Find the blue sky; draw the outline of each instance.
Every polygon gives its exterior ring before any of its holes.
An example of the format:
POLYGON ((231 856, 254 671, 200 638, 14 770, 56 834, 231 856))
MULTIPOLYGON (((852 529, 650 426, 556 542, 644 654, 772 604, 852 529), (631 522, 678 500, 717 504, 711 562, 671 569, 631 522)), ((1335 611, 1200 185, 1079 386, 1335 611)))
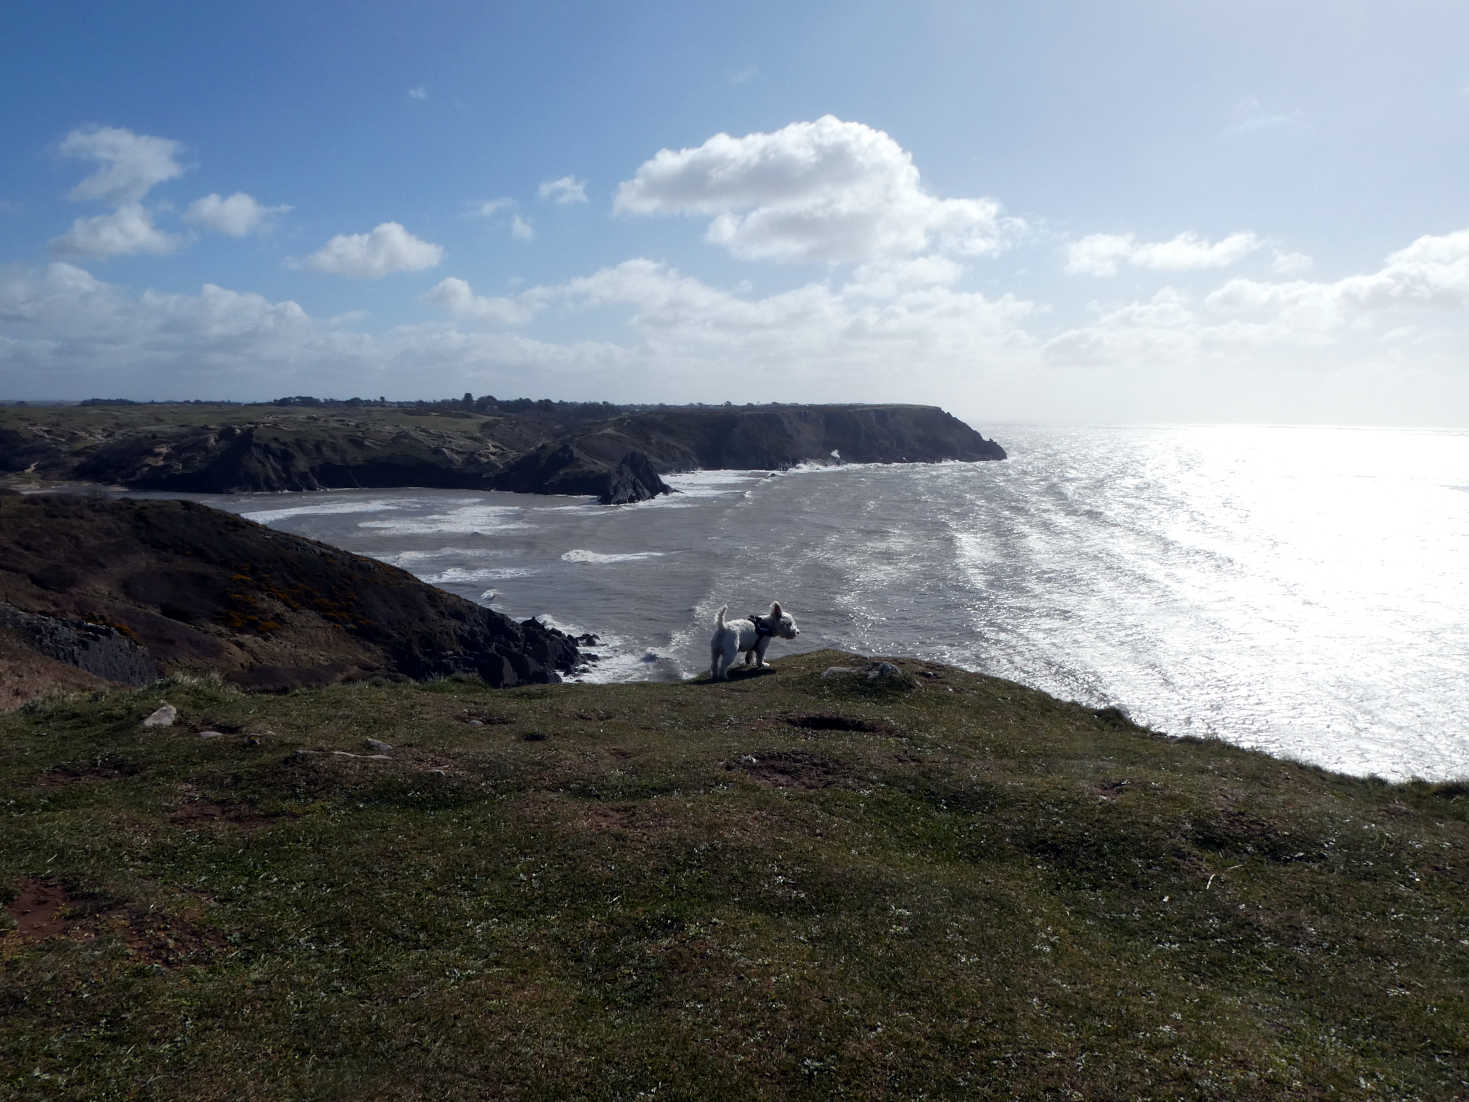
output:
POLYGON ((7 8, 0 46, 0 398, 265 398, 300 393, 408 398, 479 394, 629 401, 926 401, 981 425, 1001 421, 1260 421, 1469 425, 1469 9, 1461 4, 1272 3, 840 4, 83 4, 22 2, 7 8))

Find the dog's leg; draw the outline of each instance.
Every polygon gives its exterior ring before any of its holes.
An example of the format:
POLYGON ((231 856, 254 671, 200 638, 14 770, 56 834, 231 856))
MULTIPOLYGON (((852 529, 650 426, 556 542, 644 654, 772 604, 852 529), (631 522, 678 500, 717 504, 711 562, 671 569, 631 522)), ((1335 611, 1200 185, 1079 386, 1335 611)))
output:
POLYGON ((755 660, 755 665, 759 668, 765 667, 764 655, 765 651, 768 647, 770 640, 770 636, 765 636, 760 639, 747 657, 747 663, 752 655, 755 660))

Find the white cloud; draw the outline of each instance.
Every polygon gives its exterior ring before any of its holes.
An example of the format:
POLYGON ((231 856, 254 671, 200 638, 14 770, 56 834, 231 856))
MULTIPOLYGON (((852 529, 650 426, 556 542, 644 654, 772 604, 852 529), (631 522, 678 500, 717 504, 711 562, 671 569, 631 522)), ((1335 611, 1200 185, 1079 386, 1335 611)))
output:
POLYGON ((347 319, 315 319, 295 304, 206 284, 197 294, 134 293, 63 262, 37 272, 0 268, 0 378, 16 381, 10 396, 257 397, 283 393, 427 395, 481 392, 642 401, 740 401, 777 395, 784 401, 932 401, 977 424, 1001 415, 1119 420, 1305 419, 1430 421, 1469 406, 1462 351, 1469 343, 1469 236, 1469 230, 1420 238, 1389 254, 1374 270, 1337 280, 1228 280, 1210 295, 1170 286, 1137 300, 1098 304, 1084 323, 1053 333, 1043 304, 963 289, 963 261, 941 253, 883 259, 776 293, 715 286, 657 260, 638 258, 563 281, 497 296, 478 295, 465 279, 444 278, 424 297, 445 320, 376 330, 347 319), (607 326, 604 340, 537 339, 538 327, 561 335, 585 325, 607 326))
POLYGON ((535 239, 535 232, 531 223, 516 213, 512 218, 510 228, 510 235, 517 240, 529 241, 535 239))
POLYGON ((741 258, 786 261, 863 262, 940 251, 972 256, 998 253, 1025 230, 1021 220, 1004 216, 999 202, 986 198, 941 199, 924 192, 910 155, 885 133, 864 125, 825 116, 815 121, 794 123, 778 131, 735 137, 720 133, 696 148, 660 151, 619 187, 613 209, 621 214, 674 214, 712 217, 705 237, 741 258))
POLYGON ((1119 395, 1161 419, 1239 419, 1442 423, 1445 411, 1469 407, 1469 382, 1462 370, 1462 350, 1469 342, 1469 229, 1444 235, 1423 237, 1388 255, 1378 270, 1333 281, 1231 279, 1199 300, 1167 287, 1149 299, 1100 310, 1093 322, 1061 332, 1045 343, 1045 357, 1051 368, 1068 374, 1068 391, 1078 402, 1115 403, 1119 395))
POLYGON ((437 266, 443 258, 444 250, 441 246, 416 238, 395 221, 378 224, 369 234, 339 235, 333 237, 319 250, 306 258, 303 265, 315 270, 357 278, 379 278, 395 272, 423 270, 437 266))
POLYGON ((197 199, 189 205, 183 216, 185 220, 230 236, 243 237, 263 227, 270 216, 288 212, 292 209, 289 205, 264 206, 247 193, 238 192, 223 198, 215 192, 197 199))
POLYGON ((455 277, 447 277, 426 294, 424 299, 449 311, 456 316, 473 320, 493 322, 508 325, 520 325, 529 321, 535 313, 534 307, 525 302, 503 297, 488 297, 475 295, 468 281, 455 277))
POLYGON ((1432 308, 1456 311, 1469 307, 1469 228, 1445 235, 1423 235, 1407 247, 1389 254, 1382 268, 1373 273, 1351 276, 1332 282, 1293 281, 1277 283, 1240 279, 1232 280, 1208 296, 1206 303, 1218 313, 1237 316, 1272 316, 1293 325, 1317 330, 1334 329, 1368 315, 1406 308, 1432 308))
POLYGON ((136 293, 97 280, 77 266, 58 262, 39 272, 0 268, 0 378, 17 381, 9 397, 33 398, 119 396, 147 399, 211 397, 252 400, 291 392, 343 396, 388 393, 411 397, 464 391, 537 392, 577 398, 589 392, 588 380, 625 379, 634 354, 615 344, 591 341, 552 344, 516 334, 466 332, 441 325, 402 326, 369 334, 309 316, 297 303, 205 284, 197 294, 136 293))
POLYGON ((586 181, 569 175, 556 179, 543 182, 539 185, 538 192, 539 198, 563 205, 587 202, 586 181))
POLYGON ((425 101, 429 98, 429 94, 424 86, 420 85, 409 89, 407 93, 408 97, 414 100, 421 101, 425 101))
POLYGON ((155 185, 182 175, 184 167, 177 161, 183 147, 178 141, 138 134, 122 128, 94 126, 73 130, 62 139, 59 149, 63 155, 96 162, 98 168, 70 191, 70 198, 77 200, 99 200, 120 205, 139 201, 155 185))
POLYGON ((1134 235, 1093 234, 1067 245, 1065 268, 1069 273, 1111 276, 1116 274, 1120 263, 1126 262, 1141 268, 1164 271, 1184 271, 1228 267, 1261 248, 1263 243, 1255 234, 1247 232, 1235 233, 1212 243, 1190 231, 1163 242, 1139 242, 1134 235))
POLYGON ((515 208, 516 202, 510 198, 502 197, 493 199, 472 202, 469 206, 469 213, 474 216, 483 217, 493 217, 502 211, 515 208))
POLYGON ((1288 111, 1267 110, 1256 96, 1248 96, 1237 102, 1231 113, 1231 120, 1224 130, 1229 134, 1241 134, 1299 127, 1304 123, 1304 114, 1299 110, 1288 111))
POLYGON ((140 203, 129 202, 106 214, 76 219, 66 233, 52 240, 51 249, 60 254, 104 258, 141 253, 160 254, 172 252, 182 244, 182 239, 159 229, 154 225, 149 214, 140 203))

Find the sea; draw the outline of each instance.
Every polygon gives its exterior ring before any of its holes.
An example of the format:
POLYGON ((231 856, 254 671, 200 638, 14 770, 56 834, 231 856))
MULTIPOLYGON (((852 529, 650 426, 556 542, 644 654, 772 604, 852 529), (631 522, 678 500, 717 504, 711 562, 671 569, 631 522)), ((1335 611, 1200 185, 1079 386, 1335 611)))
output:
POLYGON ((1469 431, 1279 426, 1066 427, 984 425, 1011 455, 1004 462, 810 466, 787 471, 723 470, 672 475, 673 495, 631 506, 604 507, 584 498, 417 489, 199 497, 254 520, 397 565, 426 581, 504 613, 599 637, 587 681, 684 679, 707 671, 709 639, 721 605, 733 616, 765 611, 777 599, 800 625, 798 640, 773 642, 768 657, 830 647, 872 656, 912 656, 1003 677, 1094 707, 1119 706, 1140 724, 1174 735, 1210 737, 1352 774, 1439 780, 1469 776, 1469 431))

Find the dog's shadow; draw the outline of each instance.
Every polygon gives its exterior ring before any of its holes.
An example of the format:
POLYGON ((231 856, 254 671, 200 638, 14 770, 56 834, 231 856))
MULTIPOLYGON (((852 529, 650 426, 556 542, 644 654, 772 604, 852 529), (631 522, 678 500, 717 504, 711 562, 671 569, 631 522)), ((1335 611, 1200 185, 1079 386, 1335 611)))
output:
MULTIPOLYGON (((774 675, 778 672, 775 666, 767 665, 760 667, 731 667, 727 672, 725 681, 733 682, 762 677, 768 675, 774 675)), ((723 683, 707 675, 702 679, 704 684, 718 684, 723 683)))

